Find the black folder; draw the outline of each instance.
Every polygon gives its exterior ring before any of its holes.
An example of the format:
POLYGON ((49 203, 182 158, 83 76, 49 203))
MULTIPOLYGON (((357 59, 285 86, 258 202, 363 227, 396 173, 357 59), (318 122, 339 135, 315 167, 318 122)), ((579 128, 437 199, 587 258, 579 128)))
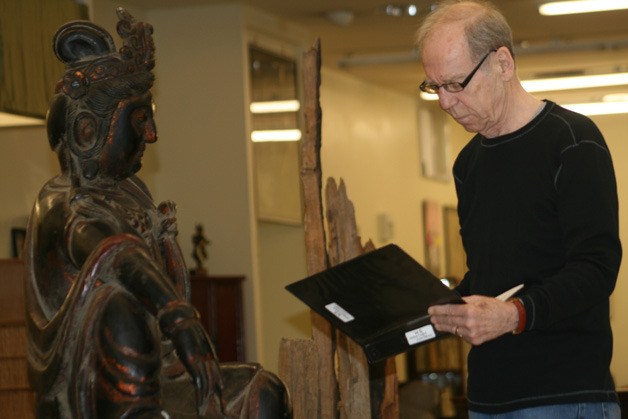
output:
POLYGON ((369 363, 375 363, 446 335, 435 330, 427 313, 428 307, 436 304, 463 303, 462 298, 395 244, 390 244, 337 265, 331 268, 286 286, 286 289, 331 323, 335 327, 361 345, 369 363))

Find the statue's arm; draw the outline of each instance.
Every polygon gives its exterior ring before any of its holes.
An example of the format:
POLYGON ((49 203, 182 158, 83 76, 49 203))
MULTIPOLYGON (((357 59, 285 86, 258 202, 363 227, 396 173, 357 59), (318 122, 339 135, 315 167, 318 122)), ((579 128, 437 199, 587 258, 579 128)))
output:
POLYGON ((111 252, 111 257, 98 263, 109 263, 113 274, 108 280, 116 281, 144 305, 149 312, 157 318, 162 333, 173 342, 178 356, 192 377, 196 388, 197 406, 199 413, 204 412, 213 397, 220 407, 220 391, 222 387, 217 358, 213 347, 201 323, 197 312, 179 293, 161 268, 152 258, 149 251, 140 239, 133 235, 115 232, 110 226, 96 222, 78 222, 74 226, 70 241, 72 259, 80 269, 94 251, 105 243, 115 240, 124 243, 120 251, 111 252))

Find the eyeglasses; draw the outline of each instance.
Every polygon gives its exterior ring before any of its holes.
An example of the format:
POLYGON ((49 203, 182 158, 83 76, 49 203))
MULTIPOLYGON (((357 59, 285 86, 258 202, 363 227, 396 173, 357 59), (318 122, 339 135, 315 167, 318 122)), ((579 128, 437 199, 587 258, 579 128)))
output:
POLYGON ((441 87, 448 92, 453 93, 459 92, 463 90, 468 84, 479 69, 488 56, 493 52, 497 52, 497 49, 493 49, 486 54, 480 61, 477 65, 465 79, 461 82, 455 82, 445 83, 440 85, 436 84, 430 84, 425 81, 419 86, 419 89, 424 92, 432 94, 438 94, 439 90, 441 87))

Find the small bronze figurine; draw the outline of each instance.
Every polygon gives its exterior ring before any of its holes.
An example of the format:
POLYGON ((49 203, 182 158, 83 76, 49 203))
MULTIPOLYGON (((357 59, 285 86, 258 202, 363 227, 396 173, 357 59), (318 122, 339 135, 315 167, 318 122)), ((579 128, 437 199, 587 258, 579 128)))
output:
POLYGON ((29 378, 35 392, 38 418, 215 418, 238 417, 263 418, 289 417, 290 410, 283 384, 273 375, 253 364, 221 365, 191 303, 188 272, 176 240, 175 206, 171 201, 155 205, 145 185, 136 176, 146 144, 157 141, 150 89, 153 83, 154 51, 151 25, 136 21, 123 9, 118 9, 118 32, 124 43, 118 52, 111 37, 104 29, 90 22, 70 22, 59 29, 54 40, 55 53, 67 65, 51 103, 47 124, 49 144, 58 155, 62 172, 43 187, 37 199, 28 225, 26 251, 27 278, 26 282, 29 378))
POLYGON ((204 234, 204 230, 202 224, 197 224, 195 227, 195 233, 192 238, 193 248, 192 256, 196 263, 196 268, 194 273, 199 274, 206 274, 205 262, 208 258, 207 246, 211 245, 211 241, 206 238, 204 234))

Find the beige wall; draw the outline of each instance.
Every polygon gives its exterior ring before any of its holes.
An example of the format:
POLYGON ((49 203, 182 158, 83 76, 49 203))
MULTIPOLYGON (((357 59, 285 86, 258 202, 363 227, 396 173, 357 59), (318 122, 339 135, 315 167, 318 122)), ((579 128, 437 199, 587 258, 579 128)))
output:
POLYGON ((423 260, 422 201, 428 197, 444 205, 455 205, 454 184, 424 179, 420 171, 419 134, 417 118, 417 98, 389 91, 360 81, 339 71, 324 69, 322 74, 321 103, 323 111, 323 138, 321 154, 323 178, 332 177, 345 180, 350 199, 355 203, 358 228, 363 240, 372 239, 377 247, 386 244, 379 239, 377 223, 378 214, 388 214, 393 224, 393 235, 391 240, 419 260, 423 260))
MULTIPOLYGON (((247 358, 259 361, 272 370, 276 369, 280 337, 309 337, 306 310, 283 289, 286 284, 303 276, 305 271, 302 231, 299 227, 257 223, 254 216, 251 193, 250 150, 247 144, 245 51, 247 24, 252 15, 231 5, 183 9, 146 11, 142 13, 155 27, 157 54, 156 116, 160 138, 158 143, 149 147, 141 175, 147 181, 157 200, 174 199, 179 207, 180 242, 189 263, 190 240, 195 222, 202 222, 211 241, 209 271, 218 274, 243 274, 247 276, 246 297, 247 358)), ((453 184, 423 179, 419 170, 417 99, 364 83, 339 71, 323 69, 321 99, 323 110, 323 175, 344 179, 355 207, 358 226, 363 239, 372 238, 378 246, 377 215, 386 212, 394 224, 393 240, 419 260, 423 260, 421 202, 427 197, 448 206, 455 204, 453 184)), ((57 172, 56 160, 49 150, 43 128, 0 129, 0 192, 3 196, 0 227, 0 257, 8 257, 10 250, 9 229, 25 221, 40 186, 57 172)), ((615 355, 612 367, 618 385, 628 386, 628 360, 622 356, 628 348, 627 308, 620 302, 627 297, 626 270, 622 269, 612 303, 612 319, 615 332, 615 355)), ((622 220, 628 220, 628 206, 623 204, 628 196, 627 169, 618 163, 628 155, 628 145, 624 145, 623 128, 628 121, 624 115, 595 118, 608 141, 616 163, 622 220)), ((451 128, 451 151, 453 156, 470 136, 455 125, 451 128)), ((116 5, 110 0, 97 0, 94 9, 95 17, 112 11, 116 5)), ((271 29, 283 26, 266 15, 261 21, 271 29)), ((623 243, 628 243, 628 230, 621 222, 623 243)))
POLYGON ((0 258, 10 257, 12 249, 10 232, 12 228, 25 228, 27 220, 36 197, 41 187, 59 169, 56 157, 50 150, 44 127, 30 127, 28 128, 6 128, 0 129, 0 194, 2 202, 0 213, 0 258))

